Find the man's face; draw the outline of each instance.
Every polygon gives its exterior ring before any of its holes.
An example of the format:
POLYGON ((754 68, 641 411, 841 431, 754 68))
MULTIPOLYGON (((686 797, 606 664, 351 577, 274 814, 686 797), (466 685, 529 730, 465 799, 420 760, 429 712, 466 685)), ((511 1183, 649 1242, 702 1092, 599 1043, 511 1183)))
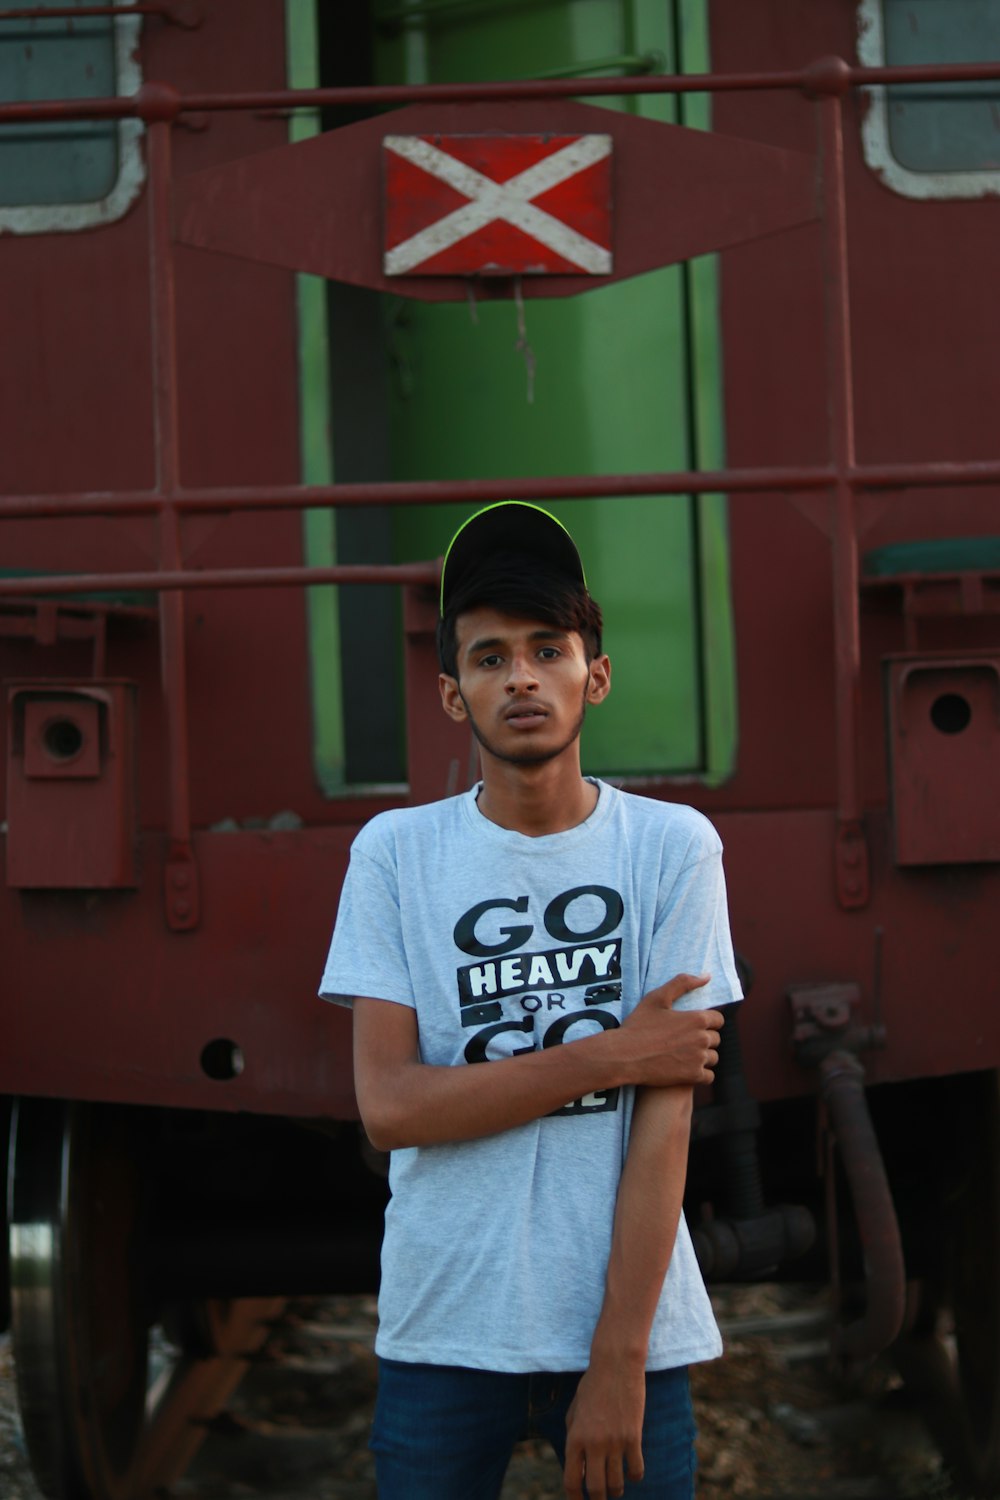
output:
POLYGON ((508 763, 531 765, 555 759, 577 743, 588 704, 602 701, 609 688, 610 665, 605 655, 588 663, 582 639, 576 631, 567 632, 541 622, 483 607, 461 614, 456 625, 458 677, 440 676, 442 700, 446 712, 457 722, 468 721, 485 754, 508 763))

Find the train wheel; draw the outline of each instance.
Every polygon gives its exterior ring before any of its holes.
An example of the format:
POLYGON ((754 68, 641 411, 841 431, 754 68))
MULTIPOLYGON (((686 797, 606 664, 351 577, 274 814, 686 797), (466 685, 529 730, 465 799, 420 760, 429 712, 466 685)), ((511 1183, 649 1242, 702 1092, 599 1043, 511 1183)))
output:
POLYGON ((12 1325, 21 1411, 28 1449, 39 1487, 50 1500, 127 1500, 130 1474, 143 1424, 147 1383, 148 1330, 143 1296, 139 1166, 126 1112, 111 1107, 26 1098, 17 1103, 11 1132, 10 1179, 10 1246, 12 1325))
POLYGON ((961 1168, 945 1207, 945 1250, 943 1271, 937 1285, 926 1288, 916 1334, 901 1342, 898 1361, 905 1377, 927 1397, 927 1417, 963 1490, 978 1496, 1000 1495, 1000 1198, 1000 1075, 992 1074, 968 1080, 964 1103, 967 1113, 955 1146, 961 1157, 961 1168))

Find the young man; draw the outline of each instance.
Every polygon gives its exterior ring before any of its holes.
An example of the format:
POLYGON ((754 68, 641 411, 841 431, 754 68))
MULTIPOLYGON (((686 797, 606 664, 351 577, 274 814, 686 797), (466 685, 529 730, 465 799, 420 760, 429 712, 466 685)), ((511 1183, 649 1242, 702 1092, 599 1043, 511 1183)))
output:
POLYGON ((498 1496, 513 1443, 530 1433, 548 1437, 562 1460, 570 1500, 640 1493, 647 1500, 691 1500, 694 1468, 687 1364, 718 1355, 721 1345, 681 1212, 693 1085, 711 1081, 722 1015, 707 1006, 740 999, 729 934, 718 836, 694 810, 626 794, 581 775, 579 736, 586 710, 610 691, 610 662, 601 649, 601 612, 589 594, 577 548, 560 522, 539 507, 510 501, 476 513, 455 535, 444 562, 439 640, 443 712, 470 725, 480 745, 483 781, 471 793, 374 818, 355 841, 320 994, 354 1007, 355 1078, 362 1119, 373 1144, 392 1152, 380 1303, 380 1383, 373 1438, 381 1500, 466 1500, 498 1496))

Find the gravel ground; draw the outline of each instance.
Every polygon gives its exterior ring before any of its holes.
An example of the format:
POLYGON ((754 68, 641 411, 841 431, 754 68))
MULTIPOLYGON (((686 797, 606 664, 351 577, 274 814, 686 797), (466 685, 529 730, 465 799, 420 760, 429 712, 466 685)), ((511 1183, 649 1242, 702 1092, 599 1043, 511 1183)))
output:
MULTIPOLYGON (((732 1327, 725 1358, 692 1372, 699 1427, 699 1500, 788 1500, 822 1496, 827 1500, 953 1500, 940 1460, 888 1365, 877 1364, 850 1390, 827 1373, 820 1345, 795 1332, 781 1337, 753 1331, 753 1323, 788 1311, 790 1296, 783 1288, 722 1289, 714 1298, 724 1326, 732 1327)), ((255 1495, 300 1500, 376 1500, 372 1462, 366 1444, 376 1374, 371 1346, 375 1304, 369 1298, 298 1302, 210 1434, 190 1474, 170 1491, 175 1500, 248 1500, 255 1495)), ((4 1500, 40 1500, 27 1464, 16 1410, 11 1347, 6 1336, 0 1338, 0 1493, 4 1500)), ((514 1455, 502 1500, 560 1500, 562 1492, 555 1459, 541 1444, 527 1443, 514 1455)))

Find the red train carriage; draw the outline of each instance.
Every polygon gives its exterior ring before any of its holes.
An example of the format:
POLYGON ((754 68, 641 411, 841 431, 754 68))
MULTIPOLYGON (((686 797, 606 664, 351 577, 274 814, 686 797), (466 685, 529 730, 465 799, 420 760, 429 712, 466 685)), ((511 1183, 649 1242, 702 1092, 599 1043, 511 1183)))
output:
POLYGON ((586 731, 587 768, 708 811, 726 843, 734 935, 754 984, 740 1040, 730 1026, 714 1096, 698 1113, 689 1205, 707 1275, 838 1277, 859 1292, 842 1310, 837 1345, 851 1359, 894 1343, 915 1370, 955 1348, 938 1398, 973 1481, 988 1492, 1000 1479, 1000 1152, 992 927, 1000 898, 998 578, 994 267, 999 16, 989 4, 566 0, 542 4, 375 0, 348 7, 242 0, 156 0, 136 5, 0 5, 0 296, 3 300, 0 658, 5 776, 0 1103, 10 1119, 8 1280, 25 1425, 41 1484, 54 1497, 127 1497, 142 1484, 148 1328, 160 1318, 194 1351, 224 1335, 224 1299, 374 1286, 384 1185, 355 1121, 347 1021, 313 997, 352 835, 375 810, 468 785, 472 752, 435 714, 434 579, 456 513, 506 494, 551 501, 574 529, 611 622, 617 693, 586 731))

